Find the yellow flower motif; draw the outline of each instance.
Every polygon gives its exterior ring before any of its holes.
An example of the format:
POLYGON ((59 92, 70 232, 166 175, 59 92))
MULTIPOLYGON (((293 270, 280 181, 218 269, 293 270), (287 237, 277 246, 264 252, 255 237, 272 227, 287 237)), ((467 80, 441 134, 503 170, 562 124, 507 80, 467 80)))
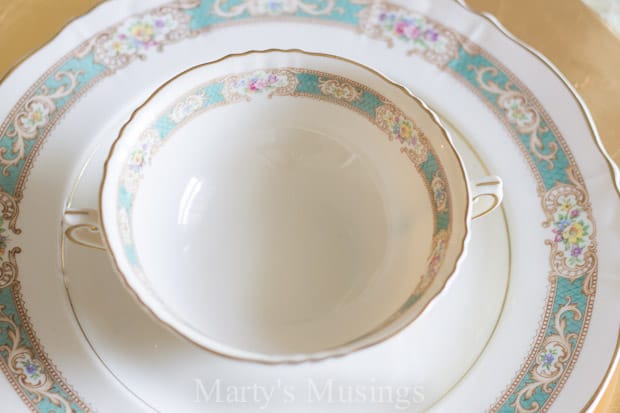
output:
POLYGON ((402 139, 407 140, 412 137, 412 126, 408 123, 410 122, 402 122, 400 125, 400 133, 399 133, 402 139))
POLYGON ((111 45, 111 49, 117 53, 122 51, 124 47, 124 44, 121 42, 117 40, 115 41, 113 41, 111 45))
POLYGON ((143 42, 147 42, 152 39, 154 33, 154 29, 152 25, 144 23, 140 23, 135 25, 130 29, 130 33, 137 39, 143 42))
POLYGON ((132 163, 136 165, 142 165, 144 161, 144 154, 141 150, 137 150, 132 153, 131 158, 132 163))
POLYGON ((522 108, 515 105, 513 105, 512 110, 512 116, 513 118, 518 120, 522 120, 525 118, 525 114, 522 108))
POLYGON ((566 199, 564 199, 560 204, 560 210, 564 211, 568 211, 572 209, 573 208, 573 204, 570 200, 566 199))
POLYGON ((339 98, 341 98, 345 96, 345 92, 343 88, 334 87, 333 91, 334 97, 339 98))
POLYGON ((572 224, 565 228, 562 234, 563 238, 571 244, 577 244, 578 240, 582 238, 584 233, 583 228, 581 224, 577 222, 573 222, 572 224))
POLYGON ((41 122, 43 119, 43 114, 41 110, 37 110, 32 113, 32 121, 35 123, 41 122))

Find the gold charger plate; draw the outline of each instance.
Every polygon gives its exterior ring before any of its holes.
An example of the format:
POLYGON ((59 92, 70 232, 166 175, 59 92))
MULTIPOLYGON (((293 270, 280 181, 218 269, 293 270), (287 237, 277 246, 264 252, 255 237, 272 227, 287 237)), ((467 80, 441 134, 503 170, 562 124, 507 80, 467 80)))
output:
MULTIPOLYGON (((617 133, 617 110, 620 106, 620 78, 617 74, 620 67, 620 38, 612 32, 596 14, 579 0, 470 0, 466 2, 475 10, 493 14, 511 33, 541 52, 559 68, 580 94, 589 108, 595 121, 604 145, 614 161, 620 164, 620 137, 617 133)), ((47 0, 3 0, 0 15, 0 65, 1 80, 16 65, 46 43, 72 19, 84 14, 104 0, 64 0, 60 3, 47 0)), ((614 365, 610 365, 608 375, 583 411, 593 408, 594 403, 599 402, 593 411, 597 413, 610 412, 620 412, 620 370, 617 365, 620 355, 617 347, 614 365)))

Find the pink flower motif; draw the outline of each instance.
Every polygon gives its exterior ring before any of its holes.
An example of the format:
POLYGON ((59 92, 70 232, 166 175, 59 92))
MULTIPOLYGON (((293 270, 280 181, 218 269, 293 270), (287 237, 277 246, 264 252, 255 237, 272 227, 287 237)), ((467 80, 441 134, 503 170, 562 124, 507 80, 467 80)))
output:
POLYGON ((411 39, 416 39, 420 37, 421 32, 418 26, 410 25, 406 33, 406 36, 411 39))
POLYGON ((286 76, 281 76, 276 73, 261 71, 259 71, 247 76, 236 80, 232 85, 232 89, 241 94, 271 92, 275 90, 279 87, 287 86, 288 81, 286 76))
POLYGON ((262 87, 259 80, 257 79, 251 79, 248 86, 249 90, 256 91, 262 88, 262 87))
POLYGON ((408 27, 407 23, 403 21, 399 21, 395 24, 394 29, 394 30, 396 33, 401 35, 405 33, 405 31, 408 27))

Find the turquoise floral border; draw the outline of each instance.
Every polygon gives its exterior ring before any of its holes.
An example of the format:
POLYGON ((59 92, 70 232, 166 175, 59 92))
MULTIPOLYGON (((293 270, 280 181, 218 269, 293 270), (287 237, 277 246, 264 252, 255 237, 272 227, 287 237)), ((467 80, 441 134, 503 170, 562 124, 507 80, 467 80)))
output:
POLYGON ((169 44, 197 35, 222 25, 282 18, 318 23, 342 25, 421 57, 456 77, 478 95, 507 127, 529 163, 536 177, 542 206, 547 219, 543 225, 549 229, 550 268, 548 274, 550 285, 546 311, 537 337, 522 367, 506 390, 490 409, 499 412, 546 411, 552 404, 572 370, 586 335, 595 295, 597 270, 595 232, 587 192, 574 160, 553 122, 527 88, 494 58, 459 34, 411 10, 388 3, 371 3, 365 0, 299 0, 295 1, 219 0, 180 0, 128 19, 87 41, 49 70, 21 100, 0 127, 0 200, 6 231, 2 233, 4 249, 0 269, 0 367, 29 407, 39 412, 89 411, 88 407, 66 383, 40 348, 21 302, 17 260, 20 250, 17 223, 25 181, 34 158, 49 131, 80 96, 94 86, 102 78, 111 75, 138 58, 143 58, 169 44))

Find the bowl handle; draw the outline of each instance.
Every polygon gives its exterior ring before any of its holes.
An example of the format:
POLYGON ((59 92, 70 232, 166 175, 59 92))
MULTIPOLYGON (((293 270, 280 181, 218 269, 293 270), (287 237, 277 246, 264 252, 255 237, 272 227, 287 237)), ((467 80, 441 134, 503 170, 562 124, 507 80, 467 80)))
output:
POLYGON ((81 209, 77 210, 65 210, 63 221, 65 229, 64 234, 69 240, 79 245, 95 249, 107 251, 107 249, 101 235, 98 211, 93 209, 81 209))
POLYGON ((472 186, 472 220, 486 215, 496 209, 501 203, 503 199, 503 183, 502 179, 496 176, 487 176, 474 182, 472 186), (485 198, 489 198, 489 202, 480 202, 485 198))

